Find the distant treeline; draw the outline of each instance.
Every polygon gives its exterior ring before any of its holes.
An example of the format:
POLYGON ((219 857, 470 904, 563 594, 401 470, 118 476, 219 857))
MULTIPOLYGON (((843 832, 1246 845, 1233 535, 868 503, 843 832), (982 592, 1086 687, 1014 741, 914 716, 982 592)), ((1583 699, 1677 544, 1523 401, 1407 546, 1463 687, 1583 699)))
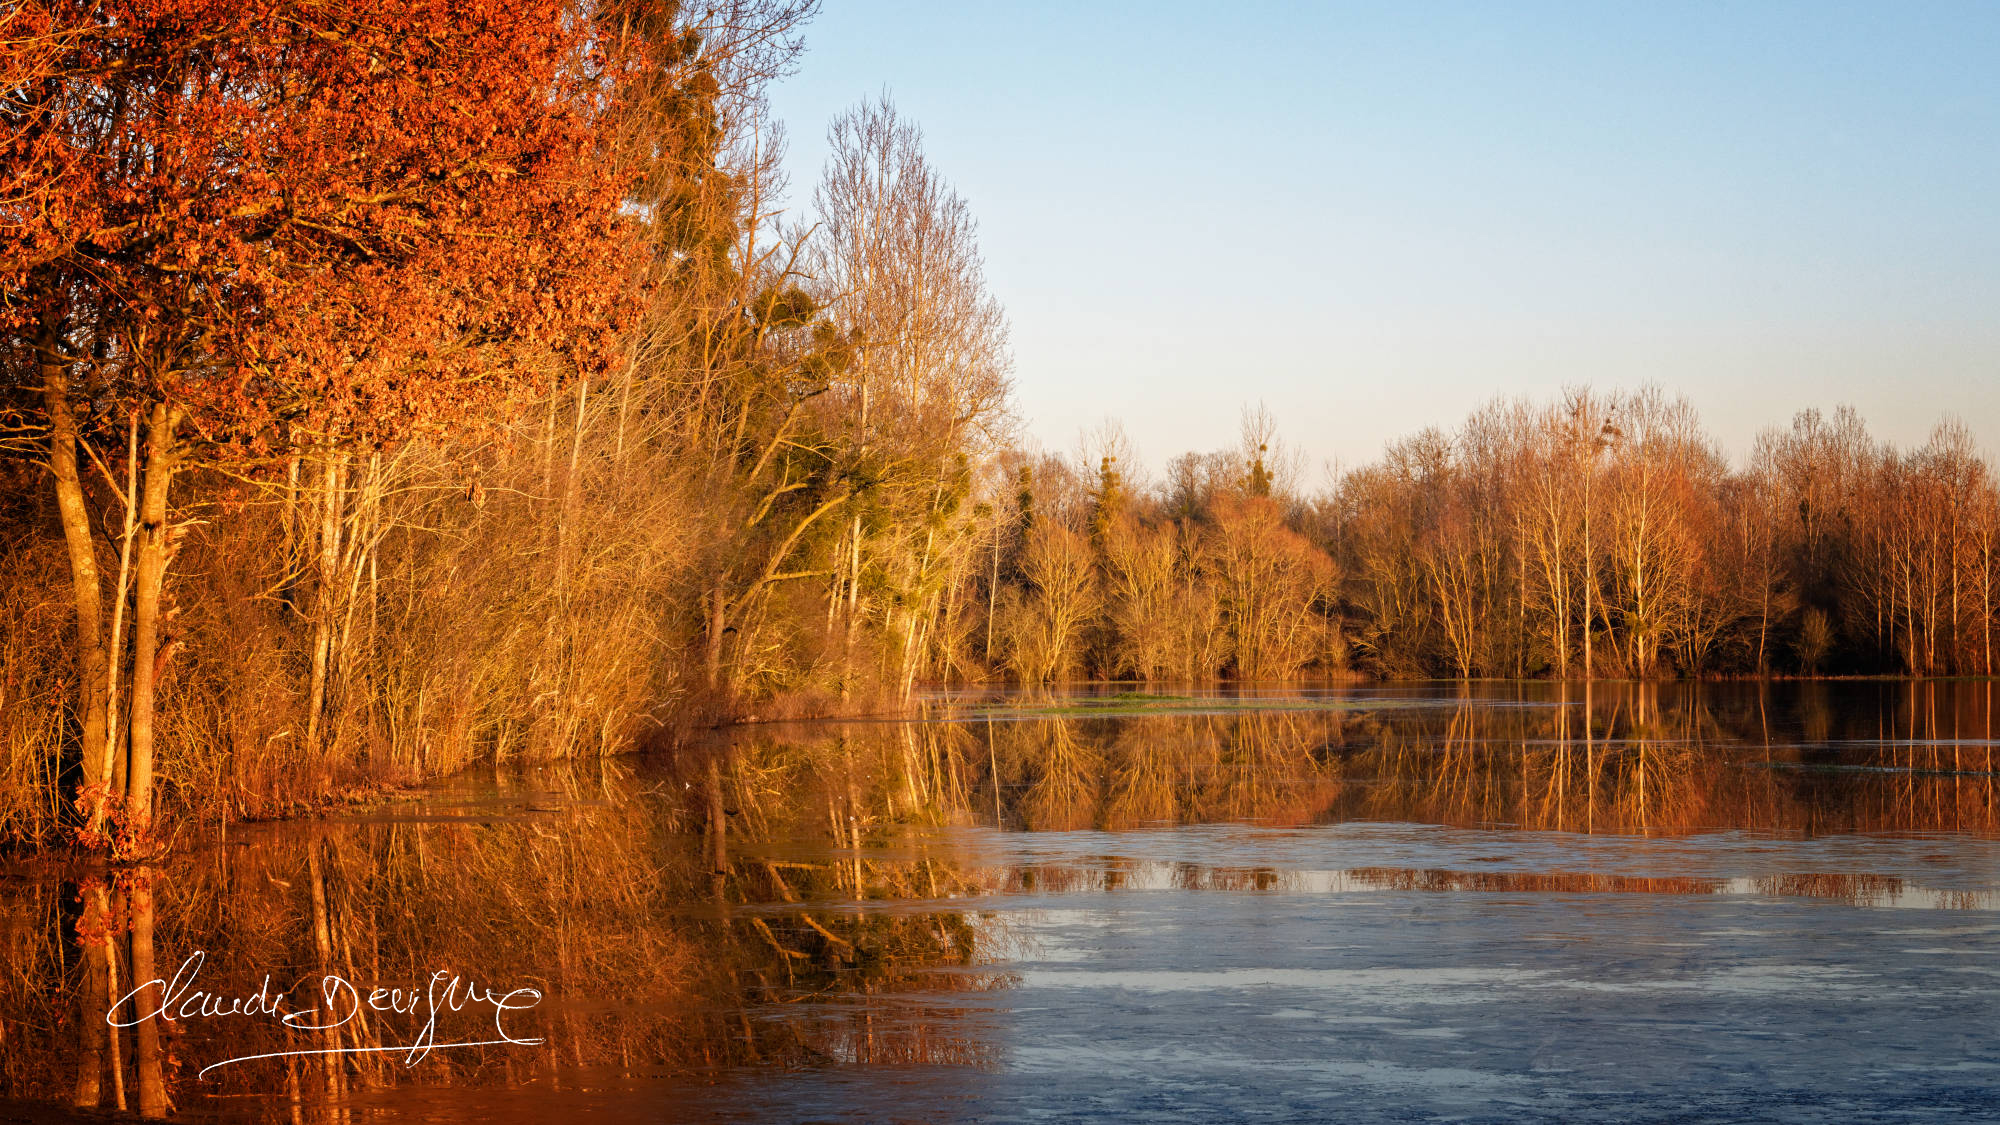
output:
POLYGON ((1085 676, 1180 681, 1346 675, 1634 676, 1827 671, 1987 672, 1991 654, 1994 484, 1959 428, 1905 454, 1879 447, 1850 415, 1803 416, 1734 473, 1684 408, 1655 395, 1499 405, 1311 492, 1265 416, 1250 417, 1237 450, 1178 458, 1148 481, 1110 429, 1069 460, 1016 449, 1004 316, 985 286, 972 215, 886 100, 863 103, 834 122, 824 176, 797 204, 781 198, 781 141, 762 94, 796 62, 808 0, 706 5, 539 0, 467 18, 447 2, 186 4, 187 12, 30 0, 0 17, 0 549, 0 836, 144 846, 159 807, 202 822, 275 810, 388 778, 428 777, 482 758, 551 758, 671 743, 697 723, 891 705, 924 684, 1003 679, 1036 686, 1085 676))
POLYGON ((1080 464, 1045 457, 1017 468, 1020 491, 991 576, 973 579, 999 607, 998 639, 979 652, 1029 681, 1067 674, 1147 678, 1267 678, 1350 670, 1381 676, 1654 678, 1714 675, 1825 674, 1992 675, 2000 597, 2000 490, 1964 425, 1945 421, 1922 447, 1904 452, 1871 438, 1853 410, 1807 411, 1761 435, 1743 468, 1733 468, 1686 404, 1654 389, 1619 396, 1574 389, 1555 402, 1496 400, 1451 432, 1431 429, 1390 445, 1381 460, 1305 492, 1263 412, 1246 418, 1238 450, 1173 459, 1162 479, 1143 485, 1127 478, 1116 427, 1091 437, 1080 464))

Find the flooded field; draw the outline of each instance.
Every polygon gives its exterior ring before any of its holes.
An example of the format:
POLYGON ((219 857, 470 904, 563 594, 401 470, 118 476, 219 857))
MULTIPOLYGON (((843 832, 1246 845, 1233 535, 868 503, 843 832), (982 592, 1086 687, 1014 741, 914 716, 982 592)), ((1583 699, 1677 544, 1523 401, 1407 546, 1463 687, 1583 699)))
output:
POLYGON ((53 1106, 80 1093, 212 1121, 1215 1121, 1867 1121, 2000 1119, 2000 818, 1992 684, 1845 682, 1771 685, 1403 685, 1196 695, 937 698, 920 721, 802 724, 741 729, 673 765, 634 759, 567 771, 482 771, 417 801, 323 822, 230 827, 169 863, 116 873, 22 869, 0 881, 0 1094, 53 1106))

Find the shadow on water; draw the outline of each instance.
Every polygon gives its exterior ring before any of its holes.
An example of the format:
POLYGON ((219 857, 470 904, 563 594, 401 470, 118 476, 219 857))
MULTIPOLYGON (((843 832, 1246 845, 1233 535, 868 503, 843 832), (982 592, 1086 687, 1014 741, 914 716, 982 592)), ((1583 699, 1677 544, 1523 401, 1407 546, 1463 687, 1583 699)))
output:
POLYGON ((417 804, 331 821, 232 828, 230 839, 142 869, 15 872, 0 880, 0 1096, 216 1120, 541 1120, 554 1106, 684 1107, 691 1116, 724 1116, 767 1076, 881 1071, 926 1077, 893 1096, 953 1117, 952 1099, 1030 1063, 1005 998, 1051 951, 1047 913, 1145 890, 1235 896, 1299 896, 1393 904, 1435 896, 1694 896, 1981 912, 1997 909, 1993 685, 1855 683, 1781 685, 1430 685, 1134 699, 1096 695, 1037 706, 966 698, 939 700, 925 722, 788 724, 742 730, 677 760, 471 776, 417 804))

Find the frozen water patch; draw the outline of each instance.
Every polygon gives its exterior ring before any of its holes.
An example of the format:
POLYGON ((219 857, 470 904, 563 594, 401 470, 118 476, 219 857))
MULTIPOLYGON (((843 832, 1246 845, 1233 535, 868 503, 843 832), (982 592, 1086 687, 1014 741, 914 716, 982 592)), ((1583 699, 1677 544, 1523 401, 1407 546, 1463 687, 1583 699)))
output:
POLYGON ((1450 990, 1470 987, 1525 983, 1544 975, 1540 972, 1502 969, 1428 969, 1424 970, 1230 968, 1198 971, 1117 970, 1025 970, 1019 975, 1023 988, 1118 989, 1137 992, 1213 992, 1229 990, 1268 989, 1351 992, 1364 990, 1377 998, 1390 996, 1414 1002, 1459 1002, 1450 990))

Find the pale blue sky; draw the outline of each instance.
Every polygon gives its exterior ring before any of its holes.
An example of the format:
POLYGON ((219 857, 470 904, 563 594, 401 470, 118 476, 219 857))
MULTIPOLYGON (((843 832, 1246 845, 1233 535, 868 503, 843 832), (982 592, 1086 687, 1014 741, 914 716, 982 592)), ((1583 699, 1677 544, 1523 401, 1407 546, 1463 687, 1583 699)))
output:
POLYGON ((1944 411, 1964 417, 1988 451, 2000 451, 2000 3, 1795 3, 961 4, 826 0, 799 73, 776 89, 772 106, 791 132, 792 201, 807 205, 833 114, 882 88, 924 129, 928 153, 974 207, 993 287, 1013 321, 1018 408, 1030 433, 1058 451, 1107 414, 1121 418, 1149 469, 1180 451, 1233 445, 1240 407, 1262 401, 1310 458, 1365 462, 1391 437, 1458 420, 1496 393, 1550 395, 1569 382, 1621 388, 1651 381, 1688 395, 1732 455, 1745 453, 1755 432, 1803 407, 1853 403, 1881 437, 1916 444, 1944 411))

